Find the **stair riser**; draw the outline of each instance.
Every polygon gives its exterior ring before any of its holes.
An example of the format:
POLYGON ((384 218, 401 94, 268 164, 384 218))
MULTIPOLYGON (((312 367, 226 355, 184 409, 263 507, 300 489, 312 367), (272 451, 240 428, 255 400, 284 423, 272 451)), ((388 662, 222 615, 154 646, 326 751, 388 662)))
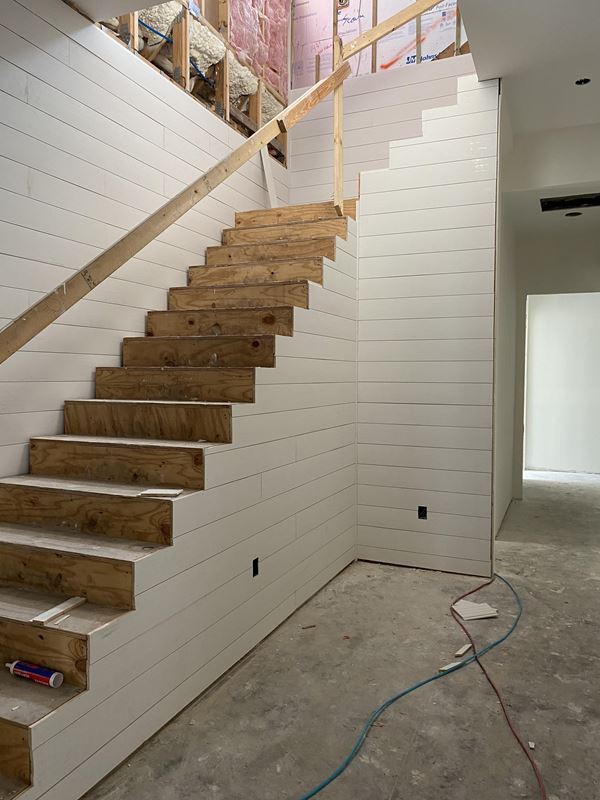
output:
POLYGON ((275 281, 308 280, 322 284, 323 278, 323 270, 322 259, 299 259, 288 262, 267 262, 260 264, 223 266, 213 267, 208 266, 198 267, 191 267, 188 272, 190 286, 225 286, 235 284, 263 284, 275 281))
POLYGON ((85 597, 91 603, 123 609, 132 609, 134 605, 134 587, 133 568, 131 564, 107 559, 97 559, 49 550, 3 545, 0 549, 0 579, 4 585, 33 588, 68 597, 85 597))
POLYGON ((51 668, 64 674, 65 682, 81 688, 87 688, 87 639, 68 632, 26 623, 17 622, 0 618, 0 655, 3 664, 17 660, 27 661, 51 668))
MULTIPOLYGON (((12 780, 30 785, 32 778, 30 731, 22 726, 14 724, 7 720, 0 719, 0 774, 12 780)), ((11 793, 9 797, 17 796, 11 793)))
POLYGON ((59 528, 94 535, 132 539, 162 544, 170 544, 172 532, 172 502, 153 498, 127 497, 104 494, 90 494, 59 489, 50 489, 19 485, 1 484, 0 489, 0 521, 33 526, 59 528))
POLYGON ((275 346, 274 337, 238 337, 231 339, 219 337, 170 339, 148 337, 144 339, 125 340, 123 344, 123 366, 207 367, 273 367, 275 363, 275 346))
POLYGON ((165 440, 204 441, 219 443, 230 443, 232 434, 232 415, 231 408, 227 406, 195 406, 187 404, 170 405, 158 403, 112 403, 108 400, 101 403, 91 403, 72 401, 65 402, 65 434, 78 435, 142 438, 165 440))
POLYGON ((265 309, 232 309, 179 312, 149 312, 147 328, 149 336, 222 335, 282 335, 291 336, 293 332, 293 307, 274 307, 265 309))
POLYGON ((262 286, 251 286, 225 289, 193 288, 183 288, 171 289, 169 293, 169 309, 174 310, 187 310, 219 308, 265 308, 277 304, 308 308, 308 285, 304 284, 278 285, 270 285, 266 284, 262 286))
MULTIPOLYGON (((267 210, 256 210, 236 213, 235 218, 236 228, 241 228, 282 224, 288 223, 303 222, 331 219, 338 217, 332 201, 328 202, 298 205, 267 210)), ((349 200, 344 202, 344 213, 355 218, 356 212, 356 200, 349 200)))
POLYGON ((233 245, 207 248, 206 255, 206 264, 210 266, 249 263, 267 259, 284 260, 288 258, 323 257, 335 260, 335 238, 304 241, 268 243, 261 244, 233 245))
POLYGON ((339 236, 345 239, 347 235, 347 219, 340 217, 328 220, 291 224, 280 224, 255 228, 237 228, 224 230, 222 240, 224 245, 250 244, 271 241, 283 241, 288 242, 333 236, 339 236))
MULTIPOLYGON (((253 369, 223 370, 193 370, 182 372, 175 372, 169 369, 119 368, 98 368, 96 372, 96 398, 105 399, 224 402, 254 402, 255 391, 254 386, 255 378, 253 369)), ((195 476, 181 463, 182 472, 176 471, 177 478, 196 480, 195 476)), ((185 488, 203 488, 200 486, 185 486, 185 488)))
POLYGON ((131 444, 118 445, 48 440, 32 440, 30 444, 30 473, 38 475, 65 477, 80 480, 194 489, 202 489, 204 484, 203 461, 203 452, 174 447, 148 447, 131 444))

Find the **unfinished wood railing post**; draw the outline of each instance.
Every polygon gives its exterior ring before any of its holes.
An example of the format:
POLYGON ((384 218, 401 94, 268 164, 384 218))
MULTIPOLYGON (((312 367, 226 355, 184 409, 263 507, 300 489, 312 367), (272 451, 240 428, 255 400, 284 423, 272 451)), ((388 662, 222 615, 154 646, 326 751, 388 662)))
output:
POLYGON ((310 89, 288 107, 283 110, 230 154, 81 269, 36 303, 0 331, 0 364, 16 352, 122 266, 179 219, 277 136, 282 129, 289 130, 303 118, 349 76, 351 70, 349 64, 342 64, 337 70, 310 89))
MULTIPOLYGON (((343 216, 344 188, 344 164, 343 141, 343 84, 335 89, 333 104, 334 115, 333 120, 333 173, 334 177, 333 200, 336 211, 339 216, 343 216)), ((335 36, 333 46, 333 61, 334 71, 342 62, 342 42, 340 36, 335 36)))
POLYGON ((190 49, 189 42, 190 20, 190 13, 186 3, 182 8, 175 21, 172 28, 173 79, 180 85, 188 91, 190 87, 190 49))
MULTIPOLYGON (((222 60, 216 65, 215 72, 216 85, 215 90, 215 100, 216 110, 226 121, 230 121, 230 91, 229 68, 229 49, 228 45, 225 54, 222 60)), ((219 32, 228 44, 229 38, 229 0, 219 0, 218 5, 218 16, 219 32)))

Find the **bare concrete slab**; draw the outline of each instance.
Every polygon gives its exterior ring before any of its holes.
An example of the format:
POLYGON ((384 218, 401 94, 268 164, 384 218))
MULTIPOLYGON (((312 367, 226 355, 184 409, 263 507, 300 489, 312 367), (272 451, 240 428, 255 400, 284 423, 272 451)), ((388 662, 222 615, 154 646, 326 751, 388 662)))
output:
MULTIPOLYGON (((451 599, 477 583, 473 578, 357 562, 347 569, 220 681, 85 797, 93 800, 296 800, 337 766, 350 749, 365 717, 385 698, 450 662, 465 639, 447 612, 451 599)), ((498 542, 496 569, 512 581, 522 597, 526 612, 517 633, 500 649, 486 656, 486 664, 501 686, 524 739, 535 742, 535 753, 546 778, 549 800, 584 800, 600 797, 600 689, 600 478, 538 474, 527 479, 525 501, 513 504, 498 542)), ((319 796, 332 800, 507 800, 538 797, 531 771, 503 722, 497 702, 475 664, 400 701, 384 714, 349 771, 319 796)), ((498 582, 477 597, 499 609, 499 618, 469 623, 481 645, 505 631, 514 616, 514 604, 508 591, 498 582)))

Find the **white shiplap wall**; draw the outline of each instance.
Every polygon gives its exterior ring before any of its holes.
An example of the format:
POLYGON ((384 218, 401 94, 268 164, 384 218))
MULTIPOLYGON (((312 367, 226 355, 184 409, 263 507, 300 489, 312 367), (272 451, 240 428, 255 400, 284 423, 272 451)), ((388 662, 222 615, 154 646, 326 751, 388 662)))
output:
MULTIPOLYGON (((98 254, 243 141, 241 136, 158 72, 59 0, 3 0, 0 21, 0 326, 4 325, 98 254)), ((145 310, 165 308, 168 286, 184 285, 187 266, 204 262, 205 247, 219 243, 222 229, 232 225, 235 211, 265 207, 266 195, 260 159, 255 158, 115 274, 32 342, 0 366, 0 476, 26 471, 28 437, 58 432, 62 424, 61 411, 64 399, 91 396, 94 367, 119 364, 121 338, 144 332, 145 310)), ((281 203, 288 201, 287 172, 272 161, 281 203)))
MULTIPOLYGON (((396 69, 346 80, 344 84, 344 195, 347 199, 359 195, 359 173, 366 171, 388 168, 390 142, 421 135, 422 128, 422 113, 428 109, 446 108, 446 116, 457 114, 455 105, 458 88, 458 77, 475 73, 472 57, 468 55, 435 62, 424 63, 409 69, 396 69)), ((331 199, 333 180, 332 140, 333 134, 332 99, 320 104, 303 120, 294 127, 290 135, 291 204, 331 199)), ((473 110, 494 109, 496 101, 492 93, 488 93, 487 104, 473 96, 464 99, 463 103, 474 102, 473 110)), ((302 93, 294 91, 292 99, 302 93)), ((463 114, 470 111, 465 104, 463 114)))
POLYGON ((296 309, 294 337, 276 337, 277 367, 257 370, 257 403, 234 406, 233 445, 209 447, 206 456, 206 491, 190 493, 175 500, 175 545, 136 565, 136 611, 91 637, 90 689, 45 720, 33 730, 35 785, 22 799, 75 800, 198 695, 344 567, 356 557, 356 339, 357 291, 356 226, 352 222, 348 241, 339 240, 336 262, 325 261, 324 287, 310 285, 310 310, 296 309), (259 557, 259 576, 252 577, 253 558, 259 557))
POLYGON ((359 557, 398 564, 485 575, 491 570, 491 489, 496 181, 498 83, 494 80, 480 85, 474 75, 459 78, 455 104, 423 112, 423 135, 390 143, 390 168, 361 174, 359 272, 359 412, 358 416, 359 500, 359 557), (427 519, 418 519, 418 506, 427 506, 427 519))

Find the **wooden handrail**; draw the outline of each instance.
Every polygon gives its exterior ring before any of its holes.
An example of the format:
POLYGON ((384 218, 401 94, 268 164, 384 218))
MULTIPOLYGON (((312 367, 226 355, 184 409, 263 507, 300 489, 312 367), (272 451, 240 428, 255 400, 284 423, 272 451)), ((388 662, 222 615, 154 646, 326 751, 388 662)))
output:
POLYGON ((0 363, 2 363, 79 301, 169 227, 282 132, 289 130, 326 97, 351 74, 349 63, 343 63, 330 75, 315 85, 288 107, 284 109, 224 159, 214 166, 159 209, 58 287, 29 308, 26 312, 0 330, 0 363))
POLYGON ((440 0, 416 0, 416 2, 362 34, 344 46, 342 51, 343 59, 346 60, 378 41, 383 37, 403 26, 440 3, 440 0))

